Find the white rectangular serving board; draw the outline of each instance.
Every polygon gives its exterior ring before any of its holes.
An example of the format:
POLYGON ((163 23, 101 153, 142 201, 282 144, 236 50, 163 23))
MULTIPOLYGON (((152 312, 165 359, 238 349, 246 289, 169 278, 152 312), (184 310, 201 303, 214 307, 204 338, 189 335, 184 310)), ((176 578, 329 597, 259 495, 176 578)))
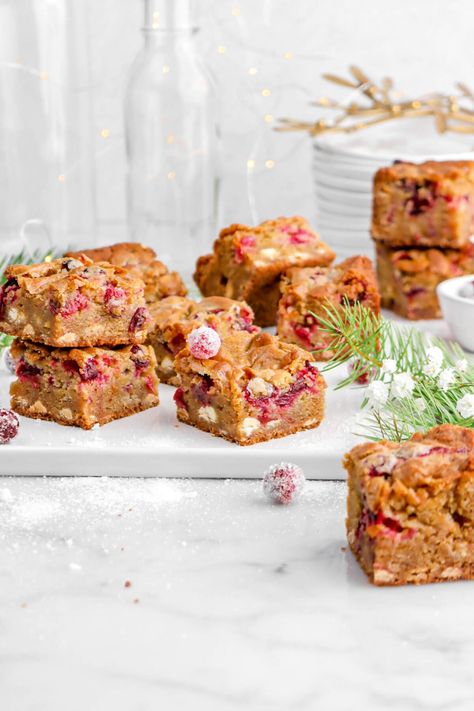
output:
MULTIPOLYGON (((283 461, 290 461, 303 467, 307 477, 311 479, 343 479, 345 475, 341 462, 344 453, 363 439, 355 435, 357 414, 364 395, 364 388, 352 387, 334 392, 334 387, 346 373, 345 365, 325 374, 328 385, 326 393, 326 415, 320 427, 271 441, 244 447, 213 436, 177 421, 173 398, 174 388, 160 384, 160 406, 89 431, 21 417, 19 435, 8 445, 0 446, 0 475, 51 476, 79 475, 86 476, 132 476, 226 478, 260 478, 269 465, 283 461)), ((13 378, 2 369, 0 373, 0 407, 9 407, 9 384, 13 378)), ((438 335, 445 335, 442 321, 418 324, 426 330, 436 331, 438 335)))
MULTIPOLYGON (((361 387, 329 393, 338 378, 335 370, 327 374, 328 388, 326 416, 319 428, 263 443, 244 447, 210 435, 195 428, 178 422, 173 398, 174 388, 160 384, 160 403, 159 407, 86 431, 49 422, 21 417, 19 434, 11 443, 0 447, 0 475, 83 475, 228 477, 259 478, 269 465, 282 461, 291 461, 302 466, 307 476, 316 479, 339 479, 344 476, 340 461, 343 455, 358 439, 353 434, 356 413, 363 394, 361 387)), ((0 375, 0 405, 8 407, 8 386, 12 379, 4 371, 0 375)))

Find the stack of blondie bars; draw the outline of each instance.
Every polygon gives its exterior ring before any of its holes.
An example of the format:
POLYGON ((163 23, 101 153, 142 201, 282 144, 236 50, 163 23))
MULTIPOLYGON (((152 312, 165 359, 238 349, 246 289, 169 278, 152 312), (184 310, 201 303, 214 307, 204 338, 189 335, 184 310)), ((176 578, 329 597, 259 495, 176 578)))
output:
POLYGON ((474 246, 471 241, 474 235, 474 161, 430 161, 419 164, 400 162, 377 171, 374 181, 372 235, 376 244, 378 277, 381 291, 382 305, 409 319, 439 318, 441 314, 435 287, 445 279, 474 272, 474 246))
POLYGON ((30 417, 54 421, 63 424, 80 426, 85 429, 158 405, 158 378, 155 370, 156 362, 153 349, 145 344, 150 319, 144 296, 143 281, 122 268, 106 262, 95 263, 82 254, 78 258, 68 257, 30 266, 14 265, 5 271, 6 281, 0 291, 0 330, 17 338, 10 349, 16 364, 16 380, 11 387, 11 406, 17 413, 30 417))

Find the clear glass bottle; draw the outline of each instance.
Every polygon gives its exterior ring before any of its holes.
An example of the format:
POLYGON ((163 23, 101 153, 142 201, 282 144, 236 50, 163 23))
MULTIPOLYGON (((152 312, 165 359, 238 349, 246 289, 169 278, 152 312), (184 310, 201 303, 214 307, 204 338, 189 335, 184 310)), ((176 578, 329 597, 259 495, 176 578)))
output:
POLYGON ((66 3, 62 0, 48 0, 48 2, 0 2, 0 252, 15 253, 23 249, 28 253, 45 252, 51 245, 61 249, 92 246, 95 241, 96 220, 95 201, 95 183, 88 41, 88 11, 86 3, 66 3))
POLYGON ((129 226, 132 239, 153 246, 162 260, 168 260, 174 266, 191 267, 195 258, 209 249, 215 236, 218 191, 217 150, 217 131, 212 83, 200 63, 194 37, 196 30, 192 24, 189 0, 145 0, 144 46, 133 65, 126 95, 125 113, 128 163, 128 208, 129 226))

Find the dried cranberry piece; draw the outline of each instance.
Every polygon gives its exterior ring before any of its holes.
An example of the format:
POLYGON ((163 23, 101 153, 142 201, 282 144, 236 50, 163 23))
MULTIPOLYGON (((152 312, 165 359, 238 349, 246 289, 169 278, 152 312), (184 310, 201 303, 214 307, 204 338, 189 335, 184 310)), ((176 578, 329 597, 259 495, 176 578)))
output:
POLYGON ((251 235, 244 235, 240 240, 234 251, 234 255, 236 263, 242 263, 244 259, 246 252, 250 249, 256 246, 256 240, 255 236, 251 235))
POLYGON ((123 304, 126 294, 125 290, 119 287, 114 286, 111 282, 107 282, 104 294, 104 303, 109 312, 120 308, 123 304))
POLYGON ((173 398, 178 408, 188 410, 188 407, 184 399, 184 391, 182 387, 178 387, 174 394, 173 398))
MULTIPOLYGON (((64 306, 60 311, 60 315, 63 317, 67 317, 72 315, 85 309, 89 306, 89 299, 83 294, 79 291, 77 291, 74 296, 67 300, 64 306)), ((51 309, 51 302, 50 307, 51 309)))
POLYGON ((22 357, 17 364, 16 373, 17 377, 22 381, 27 381, 33 384, 37 384, 38 376, 42 374, 42 370, 38 367, 31 364, 25 361, 22 357))
POLYGON ((63 368, 67 373, 71 374, 75 374, 79 373, 79 366, 77 362, 71 359, 66 359, 68 360, 63 361, 63 368))
POLYGON ((415 287, 405 293, 408 298, 412 298, 415 296, 425 292, 427 290, 421 287, 415 287))
POLYGON ((148 318, 148 313, 147 309, 143 307, 137 308, 132 317, 129 326, 129 332, 133 333, 142 328, 146 322, 148 318))
POLYGON ((395 533, 399 533, 403 531, 403 527, 398 520, 385 516, 382 511, 379 511, 377 515, 376 522, 375 520, 376 525, 382 525, 395 533))
POLYGON ((131 350, 133 354, 131 357, 132 362, 134 363, 135 369, 135 374, 138 375, 150 365, 150 359, 146 358, 144 353, 142 349, 138 345, 134 345, 131 350))
POLYGON ((207 375, 204 375, 199 383, 193 386, 193 395, 201 405, 210 405, 211 399, 208 393, 213 385, 213 381, 211 377, 207 375))
POLYGON ((0 315, 3 315, 6 306, 14 302, 16 298, 16 292, 19 288, 16 278, 9 278, 6 282, 0 289, 0 315))
POLYGON ((93 358, 89 358, 91 359, 87 360, 81 371, 81 380, 84 382, 92 381, 98 378, 100 374, 98 369, 96 360, 93 358))

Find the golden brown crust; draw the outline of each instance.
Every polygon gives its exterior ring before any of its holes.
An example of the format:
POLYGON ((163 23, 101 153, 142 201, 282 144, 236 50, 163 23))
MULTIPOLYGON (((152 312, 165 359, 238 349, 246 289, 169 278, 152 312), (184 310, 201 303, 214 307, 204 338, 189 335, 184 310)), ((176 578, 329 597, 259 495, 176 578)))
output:
POLYGON ((171 295, 183 296, 187 295, 187 290, 179 274, 175 271, 170 272, 166 266, 156 258, 156 254, 153 249, 139 243, 124 242, 87 250, 65 253, 67 257, 79 258, 81 254, 96 262, 106 261, 112 264, 126 269, 135 276, 142 279, 145 285, 145 297, 148 304, 171 295))
POLYGON ((155 406, 159 404, 158 389, 159 382, 155 372, 156 362, 153 351, 149 346, 131 345, 113 349, 95 348, 74 349, 57 348, 16 340, 11 347, 12 355, 16 362, 17 379, 11 385, 10 392, 12 409, 22 415, 36 419, 42 419, 89 429, 96 424, 103 424, 155 406))
POLYGON ((410 439, 402 443, 387 441, 361 444, 353 448, 344 458, 344 465, 348 472, 348 501, 347 531, 350 548, 373 583, 395 585, 407 583, 422 583, 467 578, 471 576, 474 565, 474 430, 447 424, 436 427, 425 433, 417 433, 410 439))
POLYGON ((217 355, 206 360, 199 360, 193 357, 188 348, 181 350, 176 357, 175 366, 181 382, 175 397, 179 419, 198 428, 242 445, 250 444, 288 435, 300 430, 317 427, 323 418, 325 381, 317 369, 309 362, 307 352, 293 345, 280 342, 277 338, 267 333, 252 335, 245 332, 235 332, 224 337, 222 347, 217 355))
POLYGON ((466 161, 449 161, 443 162, 430 161, 420 164, 401 162, 378 170, 374 178, 372 225, 371 230, 373 238, 394 247, 442 247, 458 249, 468 245, 474 230, 474 162, 466 161))
POLYGON ((5 271, 7 281, 0 290, 0 330, 16 337, 32 340, 49 345, 63 347, 98 345, 114 345, 145 341, 150 317, 145 306, 143 281, 129 274, 125 269, 103 262, 95 263, 83 256, 78 259, 65 258, 33 265, 13 265, 5 271))
POLYGON ((371 260, 364 256, 353 256, 332 267, 300 268, 293 268, 287 271, 283 278, 280 286, 282 294, 279 302, 277 328, 278 336, 286 341, 315 352, 315 357, 319 360, 329 360, 335 353, 330 349, 331 338, 318 321, 318 317, 324 320, 327 316, 326 308, 329 303, 336 309, 340 308, 345 299, 352 304, 360 303, 378 315, 380 311, 380 298, 377 281, 371 260))
POLYGON ((234 224, 222 230, 214 244, 214 251, 212 255, 205 255, 198 260, 194 279, 205 296, 220 295, 239 300, 244 300, 251 305, 255 313, 256 323, 261 326, 275 325, 281 273, 293 266, 327 266, 333 261, 335 254, 328 246, 323 243, 305 219, 300 217, 285 218, 263 222, 256 227, 234 224))
POLYGON ((393 310, 400 315, 411 320, 434 318, 441 318, 442 314, 436 292, 437 285, 448 278, 474 273, 474 247, 470 245, 462 250, 438 249, 394 249, 378 242, 376 246, 378 279, 381 291, 382 307, 393 310))

